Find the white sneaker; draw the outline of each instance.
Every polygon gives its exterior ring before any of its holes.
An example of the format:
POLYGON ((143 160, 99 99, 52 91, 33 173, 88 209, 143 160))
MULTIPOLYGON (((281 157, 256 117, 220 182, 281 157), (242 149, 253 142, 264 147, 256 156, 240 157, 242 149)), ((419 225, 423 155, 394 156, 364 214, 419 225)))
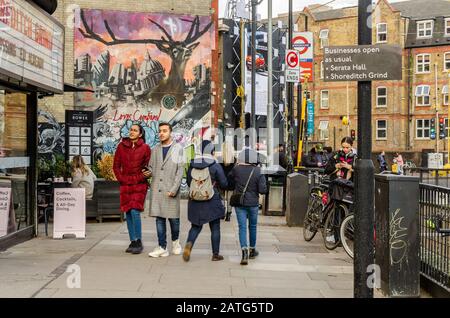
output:
POLYGON ((165 257, 169 256, 169 253, 167 249, 163 249, 160 245, 153 250, 153 252, 148 253, 149 257, 155 257, 153 258, 161 257, 165 257))
POLYGON ((331 235, 326 236, 326 241, 331 243, 335 243, 335 239, 334 235, 331 234, 331 235))
POLYGON ((182 251, 182 248, 179 242, 179 240, 177 240, 172 242, 172 253, 175 255, 180 255, 182 251))

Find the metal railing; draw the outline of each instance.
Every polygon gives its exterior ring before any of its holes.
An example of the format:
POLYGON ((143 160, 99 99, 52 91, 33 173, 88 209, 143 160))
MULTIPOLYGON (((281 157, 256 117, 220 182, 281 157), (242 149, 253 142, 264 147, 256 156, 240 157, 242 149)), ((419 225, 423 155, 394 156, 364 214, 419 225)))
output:
POLYGON ((421 274, 445 289, 450 292, 450 236, 438 232, 440 227, 447 229, 450 228, 450 188, 446 188, 438 186, 420 183, 420 197, 419 201, 420 209, 420 218, 419 223, 421 236, 420 241, 421 274))
POLYGON ((423 168, 418 167, 418 168, 404 168, 404 174, 410 176, 419 176, 419 182, 426 184, 450 188, 450 169, 437 169, 423 168))

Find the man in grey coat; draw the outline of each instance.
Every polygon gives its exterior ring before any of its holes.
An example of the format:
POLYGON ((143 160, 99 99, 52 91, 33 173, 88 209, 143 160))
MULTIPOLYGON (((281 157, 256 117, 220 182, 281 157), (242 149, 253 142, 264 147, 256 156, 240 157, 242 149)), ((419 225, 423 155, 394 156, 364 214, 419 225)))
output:
POLYGON ((184 159, 182 146, 173 141, 171 134, 173 129, 169 123, 159 123, 159 133, 160 143, 152 149, 152 154, 150 162, 149 169, 152 174, 151 189, 150 216, 156 217, 156 225, 159 245, 148 255, 151 257, 165 257, 169 255, 166 238, 166 221, 169 220, 171 230, 172 246, 172 253, 177 255, 181 254, 182 249, 179 240, 180 214, 180 199, 179 190, 184 172, 184 159))

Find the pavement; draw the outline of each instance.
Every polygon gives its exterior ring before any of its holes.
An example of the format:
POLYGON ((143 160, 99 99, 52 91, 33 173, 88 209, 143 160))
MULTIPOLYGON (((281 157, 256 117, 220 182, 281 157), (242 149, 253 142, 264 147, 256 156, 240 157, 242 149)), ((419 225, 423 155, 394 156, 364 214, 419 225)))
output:
MULTIPOLYGON (((0 298, 71 298, 75 297, 102 298, 241 298, 249 297, 256 298, 349 298, 353 296, 353 262, 340 247, 333 251, 325 250, 320 233, 310 242, 304 242, 300 227, 287 227, 284 217, 259 215, 257 245, 260 255, 246 266, 240 266, 240 252, 236 216, 232 213, 231 222, 221 222, 221 253, 226 259, 218 262, 211 262, 210 229, 206 225, 194 246, 189 263, 184 262, 180 254, 162 258, 152 259, 147 255, 157 244, 155 220, 143 212, 143 231, 144 253, 135 256, 124 252, 129 243, 126 224, 113 220, 101 223, 87 222, 87 239, 65 238, 57 241, 45 235, 41 224, 38 237, 0 253, 0 298)), ((184 245, 190 225, 186 218, 187 201, 182 201, 180 240, 184 245)))

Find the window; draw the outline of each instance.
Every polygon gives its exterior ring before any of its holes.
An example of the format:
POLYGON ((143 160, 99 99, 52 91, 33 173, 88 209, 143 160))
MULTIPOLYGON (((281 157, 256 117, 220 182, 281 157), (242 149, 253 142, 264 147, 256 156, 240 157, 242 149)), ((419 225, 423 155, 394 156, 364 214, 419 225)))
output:
POLYGON ((417 38, 423 38, 432 37, 433 29, 433 21, 431 20, 427 20, 425 21, 418 21, 417 24, 417 38))
POLYGON ((445 21, 445 36, 450 36, 450 18, 446 18, 445 21))
POLYGON ((387 107, 387 88, 385 87, 377 87, 377 107, 387 107))
POLYGON ((324 77, 324 63, 325 62, 321 61, 320 66, 320 78, 323 79, 324 77))
POLYGON ((443 98, 443 105, 449 105, 449 88, 446 84, 446 86, 443 86, 442 92, 443 98))
POLYGON ((327 90, 322 90, 321 93, 321 99, 320 108, 323 109, 328 109, 329 107, 329 91, 327 90))
POLYGON ((446 52, 444 55, 444 71, 450 71, 450 52, 446 52))
POLYGON ((387 42, 387 24, 385 23, 380 23, 378 24, 377 25, 377 43, 382 43, 387 42))
POLYGON ((387 140, 387 120, 377 120, 376 123, 376 139, 379 140, 387 140))
POLYGON ((325 30, 320 30, 319 39, 320 37, 320 47, 322 48, 329 45, 328 37, 329 35, 329 30, 327 29, 323 29, 325 30))
POLYGON ((430 71, 430 63, 431 65, 430 58, 430 54, 418 54, 416 57, 416 73, 429 73, 430 71))
POLYGON ((320 137, 319 135, 320 140, 328 140, 329 138, 328 121, 320 121, 319 123, 319 127, 320 137))
POLYGON ((430 120, 428 119, 417 119, 416 122, 416 138, 419 139, 425 139, 430 137, 430 120))
POLYGON ((415 95, 416 97, 416 106, 426 106, 430 105, 430 86, 428 85, 420 85, 416 87, 415 95))

